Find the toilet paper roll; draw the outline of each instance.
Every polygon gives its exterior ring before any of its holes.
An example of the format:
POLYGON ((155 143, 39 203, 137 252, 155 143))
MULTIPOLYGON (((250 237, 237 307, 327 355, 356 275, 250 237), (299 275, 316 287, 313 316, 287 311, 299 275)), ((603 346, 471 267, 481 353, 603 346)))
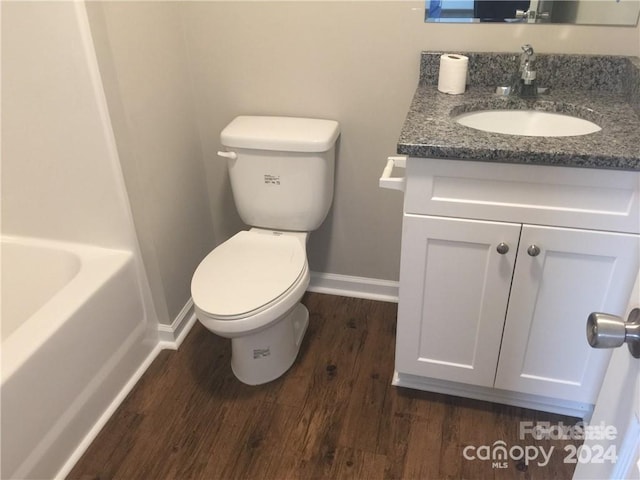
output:
POLYGON ((440 62, 438 82, 438 91, 449 94, 460 94, 464 93, 466 84, 468 64, 468 57, 456 54, 445 54, 440 57, 440 62))

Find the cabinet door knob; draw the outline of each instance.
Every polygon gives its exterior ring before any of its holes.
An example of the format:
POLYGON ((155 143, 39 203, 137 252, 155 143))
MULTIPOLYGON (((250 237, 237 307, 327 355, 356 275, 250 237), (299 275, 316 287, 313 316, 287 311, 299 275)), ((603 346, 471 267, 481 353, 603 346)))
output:
POLYGON ((509 252, 509 245, 503 242, 499 243, 501 244, 498 244, 496 249, 499 254, 503 255, 509 252))
POLYGON ((532 244, 527 249, 528 256, 535 257, 539 255, 541 251, 539 247, 536 245, 532 244))

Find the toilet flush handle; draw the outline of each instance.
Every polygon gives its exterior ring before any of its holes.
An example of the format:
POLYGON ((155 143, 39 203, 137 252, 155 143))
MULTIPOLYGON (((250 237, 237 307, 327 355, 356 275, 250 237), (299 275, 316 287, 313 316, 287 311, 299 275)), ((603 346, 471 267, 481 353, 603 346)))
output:
POLYGON ((229 151, 218 151, 217 154, 218 156, 227 158, 233 160, 234 160, 237 158, 237 154, 235 152, 229 151))

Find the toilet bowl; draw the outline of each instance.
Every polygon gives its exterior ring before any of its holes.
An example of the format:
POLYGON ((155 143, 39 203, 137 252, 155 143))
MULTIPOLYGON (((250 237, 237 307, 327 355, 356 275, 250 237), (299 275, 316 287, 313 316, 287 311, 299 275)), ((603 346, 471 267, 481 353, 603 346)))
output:
POLYGON ((191 290, 197 318, 211 332, 231 340, 231 367, 237 378, 247 384, 256 385, 272 381, 286 372, 296 360, 309 320, 309 313, 300 301, 309 283, 310 277, 306 254, 306 244, 309 233, 322 225, 332 203, 336 141, 339 135, 339 124, 332 120, 286 117, 238 116, 221 133, 221 143, 227 149, 217 154, 226 159, 234 201, 239 215, 251 229, 240 232, 214 249, 198 266, 192 278, 191 290))
POLYGON ((279 377, 291 367, 296 358, 308 324, 308 310, 299 302, 308 286, 310 277, 306 255, 306 245, 307 233, 270 231, 256 228, 240 232, 210 253, 200 264, 193 275, 191 289, 197 317, 208 330, 220 336, 232 339, 232 352, 231 367, 237 378, 246 384, 255 385, 271 381, 279 377))

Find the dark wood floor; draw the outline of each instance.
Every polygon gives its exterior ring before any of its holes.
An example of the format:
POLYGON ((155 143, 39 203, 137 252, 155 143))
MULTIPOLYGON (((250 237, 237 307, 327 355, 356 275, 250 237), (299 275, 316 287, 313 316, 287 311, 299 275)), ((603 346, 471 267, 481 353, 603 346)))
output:
POLYGON ((575 423, 577 419, 390 386, 393 370, 396 304, 307 293, 303 299, 310 312, 310 325, 296 364, 281 378, 264 386, 250 387, 237 382, 230 369, 230 342, 211 334, 197 323, 178 351, 163 350, 72 471, 68 479, 335 479, 343 478, 364 479, 570 479, 575 465, 564 463, 566 442, 519 439, 519 421, 575 423), (466 460, 462 453, 466 446, 479 447, 503 440, 509 447, 530 445, 556 448, 547 466, 508 460, 505 468, 493 468, 491 460, 466 460))

